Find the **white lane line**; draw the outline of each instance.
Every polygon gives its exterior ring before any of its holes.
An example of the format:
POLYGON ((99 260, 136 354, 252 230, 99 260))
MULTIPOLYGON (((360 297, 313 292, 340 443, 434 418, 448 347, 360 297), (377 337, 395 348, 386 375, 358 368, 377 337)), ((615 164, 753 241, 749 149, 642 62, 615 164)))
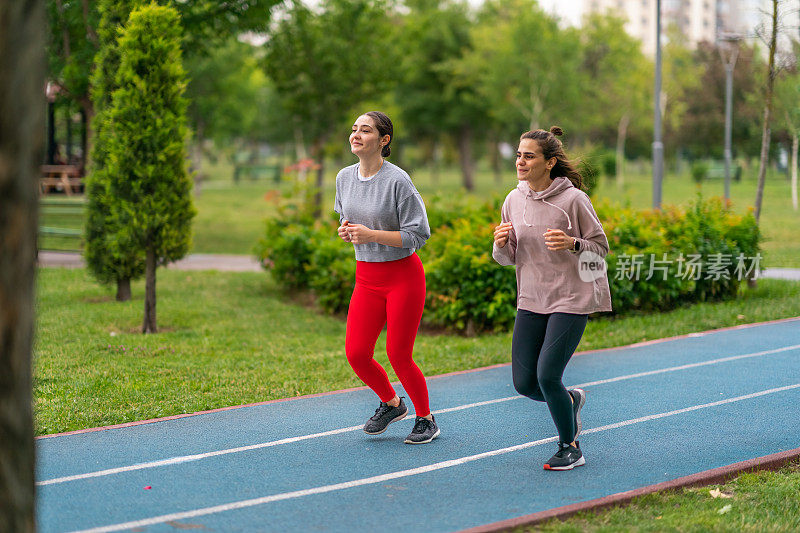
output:
POLYGON ((264 448, 320 437, 338 434, 362 429, 363 426, 353 426, 312 434, 288 438, 229 449, 172 458, 156 461, 109 469, 47 480, 35 483, 39 485, 47 485, 77 480, 110 475, 125 472, 171 465, 223 455, 264 448))
MULTIPOLYGON (((264 448, 360 430, 363 426, 354 426, 322 432, 245 446, 149 462, 56 478, 37 482, 36 486, 44 486, 91 478, 100 477, 138 470, 167 466, 219 456, 264 448)), ((781 348, 722 358, 622 376, 575 385, 571 387, 587 387, 693 368, 789 351, 800 348, 799 344, 781 348)), ((518 394, 513 396, 474 403, 433 411, 433 414, 438 414, 452 412, 524 398, 518 394)))
MULTIPOLYGON (((72 533, 103 533, 149 526, 170 521, 182 520, 261 505, 278 501, 331 492, 361 486, 380 483, 390 480, 431 472, 521 450, 543 444, 556 441, 558 437, 554 436, 517 445, 436 463, 420 467, 345 482, 278 494, 193 510, 163 515, 140 520, 83 530, 72 533)), ((582 431, 584 433, 595 433, 712 407, 723 405, 789 390, 800 388, 800 383, 771 389, 728 399, 623 421, 582 431)))

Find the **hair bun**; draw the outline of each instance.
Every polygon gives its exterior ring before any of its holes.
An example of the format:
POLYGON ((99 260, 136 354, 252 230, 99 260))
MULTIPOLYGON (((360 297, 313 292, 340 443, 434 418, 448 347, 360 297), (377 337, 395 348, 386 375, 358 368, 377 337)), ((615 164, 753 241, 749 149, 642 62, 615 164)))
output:
POLYGON ((549 131, 554 135, 557 136, 562 136, 564 132, 563 131, 561 127, 557 126, 552 126, 549 131))

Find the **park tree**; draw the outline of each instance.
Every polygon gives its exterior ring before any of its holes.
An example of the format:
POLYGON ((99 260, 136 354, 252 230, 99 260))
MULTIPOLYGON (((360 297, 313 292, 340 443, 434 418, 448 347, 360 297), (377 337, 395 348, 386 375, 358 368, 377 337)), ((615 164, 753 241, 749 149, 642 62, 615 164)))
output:
POLYGON ((185 74, 181 61, 181 29, 179 16, 173 8, 151 5, 135 10, 119 40, 119 68, 116 78, 117 88, 114 92, 104 128, 108 128, 107 161, 111 216, 118 231, 115 237, 120 247, 142 250, 145 257, 146 276, 143 333, 157 332, 156 309, 156 268, 181 258, 187 253, 190 243, 191 221, 195 213, 191 197, 191 181, 186 168, 186 127, 185 74))
POLYGON ((91 171, 86 179, 87 209, 84 256, 89 270, 100 283, 117 285, 116 301, 128 301, 131 297, 131 281, 144 275, 145 264, 143 251, 118 237, 124 229, 119 226, 120 221, 111 214, 111 205, 114 201, 110 188, 110 176, 108 172, 108 139, 110 132, 107 128, 112 93, 117 89, 116 77, 120 62, 120 56, 117 39, 119 30, 124 27, 132 10, 142 4, 142 0, 100 0, 98 8, 100 19, 97 35, 99 47, 92 76, 92 101, 96 116, 91 154, 91 171))
POLYGON ((389 38, 393 33, 386 4, 381 0, 322 0, 313 11, 300 1, 289 2, 286 10, 273 27, 266 45, 265 69, 280 97, 291 120, 287 127, 291 127, 301 158, 306 146, 310 146, 310 156, 317 164, 313 209, 316 217, 321 216, 324 167, 324 147, 336 131, 346 132, 345 125, 359 103, 378 100, 378 96, 389 90, 390 82, 396 79, 395 47, 389 38))
MULTIPOLYGON (((692 134, 683 136, 678 141, 691 157, 709 157, 722 158, 724 149, 725 99, 726 71, 718 46, 707 42, 699 43, 692 55, 700 70, 700 85, 704 90, 687 91, 683 97, 687 109, 682 121, 682 130, 692 134)), ((738 56, 733 74, 732 108, 734 113, 732 125, 732 143, 735 153, 752 154, 759 148, 754 142, 759 126, 759 109, 752 103, 757 90, 756 75, 761 66, 760 60, 755 48, 744 43, 739 43, 738 56)))
MULTIPOLYGON (((58 83, 64 97, 77 102, 91 127, 93 123, 95 100, 91 86, 92 71, 97 63, 95 56, 103 45, 102 32, 100 28, 103 10, 109 10, 109 3, 102 0, 46 0, 49 33, 47 37, 48 77, 58 83)), ((184 51, 189 55, 204 55, 232 36, 262 30, 269 20, 271 10, 281 0, 227 0, 223 2, 215 0, 165 0, 158 3, 171 6, 178 10, 185 31, 183 39, 184 51)), ((126 19, 134 0, 117 0, 120 12, 129 9, 122 21, 126 19)))
POLYGON ((474 159, 472 152, 474 136, 486 126, 488 109, 483 98, 479 96, 473 84, 463 83, 453 70, 471 45, 470 29, 473 25, 467 3, 450 0, 411 0, 406 3, 410 12, 404 16, 399 39, 402 49, 401 78, 395 89, 395 97, 400 107, 403 123, 416 140, 426 140, 431 155, 435 154, 443 136, 450 136, 456 141, 464 188, 474 190, 474 159))
POLYGON ((556 123, 569 129, 576 119, 574 111, 580 92, 580 81, 576 81, 576 73, 580 73, 580 40, 578 31, 572 28, 560 29, 557 19, 543 11, 534 0, 490 0, 483 5, 479 13, 479 18, 472 31, 472 49, 466 52, 457 70, 465 83, 474 85, 491 110, 490 117, 494 123, 503 125, 517 136, 522 129, 548 128, 556 123))
POLYGON ((186 58, 184 63, 189 77, 186 94, 189 105, 188 110, 189 122, 194 125, 192 158, 194 172, 201 172, 204 140, 212 140, 217 147, 222 146, 236 148, 259 141, 281 144, 291 141, 291 135, 287 135, 286 124, 288 118, 282 108, 282 104, 271 81, 266 76, 261 66, 259 55, 264 49, 232 37, 217 48, 204 55, 196 55, 186 58))
POLYGON ((754 215, 757 222, 760 218, 769 152, 770 148, 772 115, 774 102, 773 101, 775 81, 778 75, 779 69, 776 63, 776 57, 779 19, 778 14, 780 0, 772 0, 769 2, 770 8, 770 18, 766 28, 768 35, 766 40, 768 48, 768 62, 763 97, 763 116, 761 149, 759 162, 758 181, 754 209, 754 215))
POLYGON ((41 93, 45 78, 44 35, 44 6, 42 0, 20 0, 12 2, 0 2, 0 531, 26 533, 35 531, 34 438, 32 399, 32 354, 34 334, 34 284, 36 268, 36 238, 38 223, 38 176, 36 170, 42 156, 43 111, 41 93))
POLYGON ((793 63, 776 83, 775 92, 775 98, 777 121, 787 133, 790 139, 790 158, 791 194, 793 209, 798 211, 798 145, 800 141, 800 65, 798 65, 798 53, 800 53, 800 42, 794 41, 792 47, 794 51, 792 55, 793 63))
POLYGON ((98 46, 97 26, 100 18, 95 3, 88 0, 47 0, 46 5, 49 31, 47 43, 48 70, 51 78, 58 82, 65 97, 77 103, 89 122, 93 117, 94 111, 89 92, 89 75, 98 46))
POLYGON ((663 117, 665 154, 669 151, 674 155, 687 133, 683 126, 688 109, 687 94, 700 90, 701 68, 695 60, 692 51, 688 46, 684 34, 676 25, 669 25, 665 31, 667 42, 663 48, 662 80, 663 78, 661 101, 663 117))
POLYGON ((630 36, 624 29, 624 20, 610 15, 591 14, 584 18, 581 36, 583 58, 581 68, 585 85, 580 108, 583 127, 591 131, 592 137, 616 145, 616 179, 619 186, 623 185, 623 166, 625 158, 625 144, 631 130, 644 131, 652 128, 652 105, 651 100, 653 65, 643 54, 640 41, 630 36))

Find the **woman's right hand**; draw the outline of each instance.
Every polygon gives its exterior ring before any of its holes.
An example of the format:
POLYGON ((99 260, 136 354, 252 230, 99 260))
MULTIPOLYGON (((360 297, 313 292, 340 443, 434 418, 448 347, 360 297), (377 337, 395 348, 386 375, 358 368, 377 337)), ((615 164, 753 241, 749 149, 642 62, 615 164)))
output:
POLYGON ((505 222, 495 227, 494 232, 494 242, 498 248, 503 248, 507 244, 509 237, 509 233, 512 228, 512 222, 505 222))
POLYGON ((345 219, 342 224, 338 229, 338 234, 343 241, 347 242, 351 242, 351 239, 349 235, 347 229, 348 224, 349 226, 349 221, 345 219))

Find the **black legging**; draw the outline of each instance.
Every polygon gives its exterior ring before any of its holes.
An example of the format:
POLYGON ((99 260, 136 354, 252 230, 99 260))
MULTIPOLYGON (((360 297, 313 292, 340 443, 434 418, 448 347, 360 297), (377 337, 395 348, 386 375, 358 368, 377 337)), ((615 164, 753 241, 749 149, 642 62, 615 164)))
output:
POLYGON ((563 372, 579 343, 588 320, 588 315, 561 313, 541 314, 519 309, 516 316, 512 344, 512 370, 514 386, 519 393, 537 401, 546 401, 562 442, 571 443, 575 437, 576 427, 570 395, 562 383, 563 372))

